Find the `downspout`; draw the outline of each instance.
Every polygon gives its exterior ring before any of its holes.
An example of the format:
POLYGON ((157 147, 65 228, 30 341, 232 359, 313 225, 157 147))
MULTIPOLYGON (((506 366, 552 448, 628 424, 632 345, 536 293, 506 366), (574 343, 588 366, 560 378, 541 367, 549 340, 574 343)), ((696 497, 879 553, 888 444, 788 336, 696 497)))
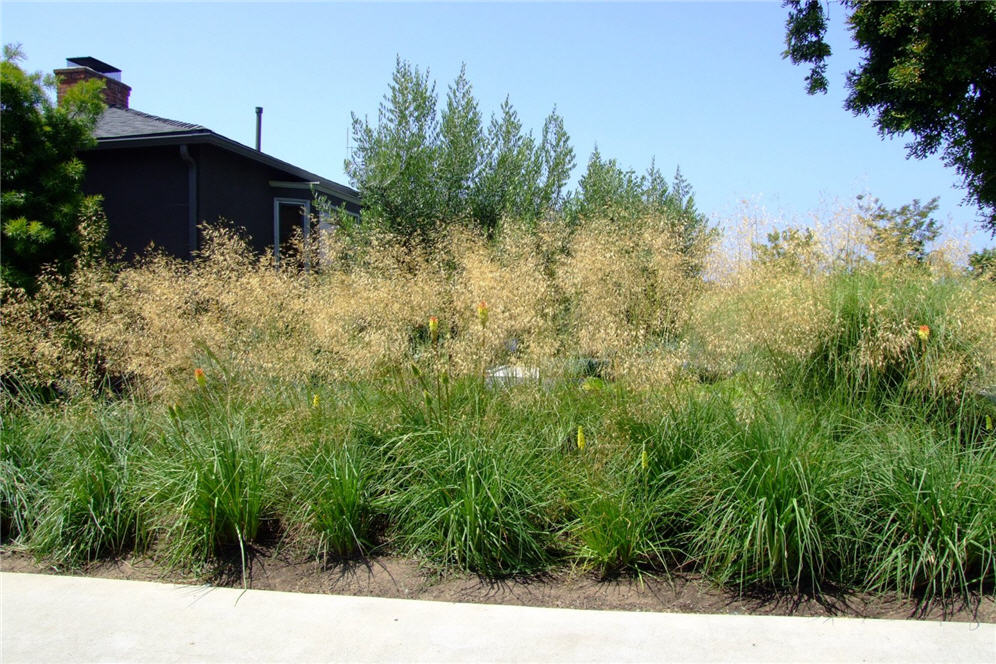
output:
POLYGON ((181 158, 187 163, 188 169, 188 200, 187 204, 188 218, 188 245, 190 257, 192 259, 197 249, 197 167, 196 162, 192 157, 186 144, 179 145, 181 158))

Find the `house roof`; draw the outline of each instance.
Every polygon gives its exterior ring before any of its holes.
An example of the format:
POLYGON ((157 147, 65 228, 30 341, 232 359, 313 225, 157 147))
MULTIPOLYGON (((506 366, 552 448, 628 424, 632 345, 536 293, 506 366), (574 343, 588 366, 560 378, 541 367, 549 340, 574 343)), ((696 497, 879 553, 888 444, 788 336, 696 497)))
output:
POLYGON ((108 107, 98 120, 93 133, 98 140, 111 138, 134 137, 197 131, 211 131, 202 126, 169 119, 156 116, 132 109, 126 109, 115 107, 108 107))
POLYGON ((160 117, 132 109, 108 107, 99 118, 94 131, 98 150, 159 145, 209 144, 261 163, 286 173, 292 177, 314 185, 316 189, 353 203, 360 203, 359 194, 356 190, 327 179, 220 135, 203 126, 160 117))

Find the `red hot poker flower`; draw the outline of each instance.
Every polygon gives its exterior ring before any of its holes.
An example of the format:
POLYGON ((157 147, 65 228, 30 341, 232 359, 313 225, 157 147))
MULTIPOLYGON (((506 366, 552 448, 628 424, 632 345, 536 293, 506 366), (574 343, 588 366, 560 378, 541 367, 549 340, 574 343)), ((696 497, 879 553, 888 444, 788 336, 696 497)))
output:
POLYGON ((429 318, 428 330, 429 329, 431 343, 434 345, 438 342, 438 317, 433 316, 429 318))
POLYGON ((481 300, 478 305, 477 310, 477 314, 482 328, 486 327, 489 312, 487 304, 484 300, 481 300))

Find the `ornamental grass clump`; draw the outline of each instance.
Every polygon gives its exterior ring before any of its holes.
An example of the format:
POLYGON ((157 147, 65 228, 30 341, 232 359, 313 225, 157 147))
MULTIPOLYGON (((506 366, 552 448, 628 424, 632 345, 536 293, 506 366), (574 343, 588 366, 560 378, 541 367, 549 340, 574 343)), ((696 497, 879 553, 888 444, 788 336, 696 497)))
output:
POLYGON ((816 591, 839 580, 843 568, 845 543, 851 529, 854 488, 850 474, 857 470, 853 459, 847 459, 848 450, 829 441, 818 417, 787 405, 769 402, 759 404, 750 421, 745 421, 732 409, 726 413, 723 441, 700 455, 695 464, 691 502, 689 555, 709 574, 723 584, 763 585, 795 591, 816 591))
POLYGON ((0 429, 0 525, 0 542, 14 542, 28 538, 39 518, 39 512, 44 504, 42 498, 51 480, 52 465, 50 461, 59 435, 59 414, 44 411, 42 404, 34 400, 30 403, 19 400, 16 404, 8 402, 3 418, 3 425, 0 429))
POLYGON ((622 486, 608 486, 577 506, 578 523, 573 529, 579 542, 575 555, 582 564, 594 566, 603 578, 614 576, 622 572, 640 572, 644 570, 665 570, 665 555, 667 550, 659 538, 657 528, 659 521, 666 519, 666 513, 637 486, 627 483, 622 486))
POLYGON ((289 503, 285 510, 288 523, 299 526, 298 538, 305 538, 313 542, 313 549, 321 559, 326 560, 331 556, 340 559, 369 554, 376 545, 381 524, 378 513, 374 479, 375 467, 371 459, 372 451, 357 445, 329 441, 302 448, 291 455, 285 483, 289 488, 289 503))
POLYGON ((843 410, 858 409, 892 419, 894 414, 912 422, 935 422, 959 433, 964 443, 978 442, 986 416, 996 413, 996 405, 984 398, 984 391, 996 382, 996 291, 967 280, 935 279, 923 271, 894 272, 872 270, 834 277, 827 295, 833 323, 819 336, 819 343, 809 357, 789 368, 783 375, 788 388, 803 397, 838 403, 843 410))
POLYGON ((204 385, 197 375, 196 393, 185 403, 170 408, 168 420, 162 427, 159 438, 150 445, 138 491, 143 499, 143 509, 148 515, 150 529, 160 546, 157 552, 170 565, 186 569, 203 568, 219 555, 234 547, 238 550, 244 576, 248 546, 255 542, 265 524, 275 518, 278 488, 273 455, 253 418, 252 410, 238 407, 223 390, 206 379, 204 385))
POLYGON ((675 340, 683 329, 692 302, 701 285, 691 269, 699 248, 690 256, 683 252, 664 218, 647 217, 621 225, 608 220, 588 222, 570 240, 566 253, 556 266, 555 285, 566 301, 570 332, 563 340, 567 351, 585 356, 597 355, 627 356, 645 345, 675 340))
POLYGON ((572 555, 581 566, 594 568, 603 578, 628 573, 668 573, 670 567, 683 561, 683 536, 687 529, 684 486, 687 467, 705 441, 692 435, 689 426, 710 427, 709 420, 686 416, 681 408, 654 394, 614 384, 596 392, 586 391, 583 384, 573 392, 582 395, 575 400, 562 399, 560 409, 584 423, 570 437, 572 450, 563 456, 559 484, 563 486, 570 514, 565 531, 572 555))
POLYGON ((19 404, 18 409, 27 408, 28 413, 16 413, 5 419, 2 432, 3 456, 0 473, 4 538, 11 538, 35 554, 59 565, 78 566, 105 555, 115 555, 134 548, 142 548, 147 541, 147 529, 141 514, 136 465, 144 454, 147 426, 135 404, 127 401, 106 405, 85 400, 56 410, 41 403, 19 404))
POLYGON ((989 433, 983 444, 967 449, 953 436, 921 426, 894 427, 882 431, 871 453, 870 489, 874 508, 861 516, 867 521, 867 531, 874 534, 867 549, 865 586, 875 591, 891 591, 929 601, 957 595, 968 598, 973 593, 991 592, 996 585, 996 435, 989 433))
POLYGON ((392 525, 390 535, 400 551, 418 556, 436 565, 453 566, 491 578, 540 572, 551 564, 554 541, 548 518, 548 510, 552 501, 548 469, 543 469, 536 452, 517 439, 484 439, 469 432, 443 437, 428 431, 401 436, 395 440, 393 454, 399 464, 393 481, 394 491, 386 499, 386 506, 392 525))
POLYGON ((700 297, 690 304, 689 323, 686 329, 689 361, 704 379, 713 380, 747 370, 756 376, 769 377, 778 375, 794 363, 809 357, 817 344, 821 330, 825 329, 829 315, 825 302, 825 279, 823 275, 772 269, 757 265, 747 265, 706 285, 700 297))
POLYGON ((147 541, 148 532, 140 507, 136 485, 135 458, 143 453, 139 447, 145 443, 137 423, 125 421, 123 427, 113 420, 97 425, 96 430, 78 432, 68 440, 61 441, 59 454, 68 457, 61 461, 42 500, 44 505, 31 535, 30 548, 50 559, 72 565, 90 562, 101 556, 122 553, 133 548, 141 549, 147 541))
POLYGON ((569 501, 576 518, 566 532, 575 542, 572 554, 582 565, 594 567, 603 578, 625 573, 667 572, 667 565, 678 559, 674 536, 678 519, 675 486, 663 487, 654 483, 650 471, 650 454, 645 448, 632 455, 633 450, 620 450, 605 464, 600 466, 590 458, 581 458, 576 466, 569 501))

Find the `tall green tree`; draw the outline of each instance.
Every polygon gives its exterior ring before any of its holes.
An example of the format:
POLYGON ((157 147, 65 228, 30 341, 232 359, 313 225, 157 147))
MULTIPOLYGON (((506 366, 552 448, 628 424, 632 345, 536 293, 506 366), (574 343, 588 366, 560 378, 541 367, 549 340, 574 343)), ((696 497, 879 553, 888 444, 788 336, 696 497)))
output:
POLYGON ((587 219, 601 217, 624 223, 628 220, 649 214, 662 217, 671 233, 679 242, 680 250, 690 257, 701 249, 715 231, 709 227, 707 217, 696 208, 692 186, 684 177, 679 166, 670 185, 653 160, 645 175, 640 176, 633 169, 623 170, 614 159, 604 159, 596 146, 589 160, 586 172, 580 179, 578 189, 567 205, 567 216, 570 223, 577 224, 587 219))
POLYGON ((570 142, 569 136, 564 126, 563 118, 557 113, 556 106, 545 120, 540 143, 536 152, 535 158, 538 162, 533 169, 540 174, 537 181, 538 188, 534 200, 533 218, 538 218, 549 211, 560 211, 565 199, 565 189, 575 166, 575 154, 570 142))
POLYGON ((462 66, 458 77, 449 88, 446 106, 441 115, 440 147, 438 175, 441 192, 441 212, 446 219, 468 219, 471 215, 473 186, 482 164, 483 154, 483 131, 477 102, 473 96, 471 85, 466 76, 466 67, 462 66))
POLYGON ((28 74, 18 64, 24 58, 18 46, 6 46, 0 68, 0 139, 2 146, 0 165, 0 225, 2 229, 0 248, 0 277, 6 284, 32 290, 43 266, 49 264, 66 273, 85 241, 80 229, 81 215, 92 216, 96 200, 85 197, 81 190, 85 168, 76 153, 94 145, 93 128, 104 107, 100 94, 103 81, 87 81, 71 88, 57 107, 46 94, 46 87, 55 87, 52 79, 44 79, 40 73, 28 74))
MULTIPOLYGON (((597 145, 589 158, 585 173, 580 178, 577 191, 571 198, 568 208, 568 217, 573 224, 588 218, 599 217, 616 218, 620 216, 640 215, 645 209, 645 182, 631 169, 623 171, 615 159, 604 159, 597 145)), ((660 186, 660 182, 655 182, 655 186, 660 186)))
POLYGON ((438 114, 435 87, 427 73, 398 58, 389 91, 380 107, 376 125, 353 115, 354 148, 346 164, 346 172, 363 197, 364 219, 397 233, 404 243, 431 242, 438 230, 449 223, 470 221, 492 235, 504 217, 532 220, 561 207, 575 159, 562 118, 554 111, 547 117, 539 143, 525 128, 508 98, 485 130, 464 66, 448 90, 445 105, 438 114))
POLYGON ((523 133, 522 122, 507 96, 498 115, 493 116, 487 133, 484 163, 474 191, 474 218, 488 234, 493 234, 504 217, 522 217, 532 214, 533 191, 538 175, 538 167, 534 158, 535 143, 531 135, 523 133))
POLYGON ((440 128, 436 110, 437 96, 428 71, 424 73, 398 57, 389 90, 379 108, 377 125, 373 126, 365 119, 352 115, 352 134, 356 145, 345 165, 346 173, 362 197, 365 217, 397 235, 406 243, 430 240, 441 220, 441 190, 437 176, 440 128))
MULTIPOLYGON (((909 157, 922 158, 940 151, 946 164, 961 174, 968 199, 978 205, 984 216, 980 223, 996 237, 996 46, 996 0, 938 2, 841 0, 854 43, 864 53, 860 65, 847 74, 845 108, 856 114, 872 116, 882 137, 913 136, 907 147, 909 157)), ((812 68, 806 79, 809 94, 828 91, 826 71, 832 48, 826 43, 827 13, 822 0, 784 0, 788 9, 785 57, 796 63, 808 63, 812 68)))

